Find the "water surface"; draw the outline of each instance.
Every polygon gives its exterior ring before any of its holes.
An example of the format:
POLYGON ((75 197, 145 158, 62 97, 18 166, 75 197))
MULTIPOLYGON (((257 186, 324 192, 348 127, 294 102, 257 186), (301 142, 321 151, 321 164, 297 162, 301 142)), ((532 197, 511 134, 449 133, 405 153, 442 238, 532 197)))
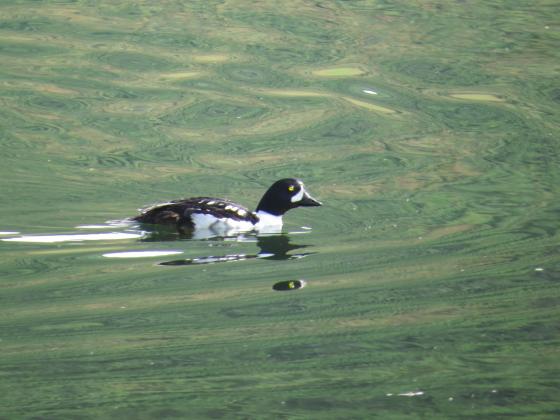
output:
POLYGON ((255 3, 231 2, 17 2, 0 5, 0 192, 1 312, 0 417, 13 418, 312 418, 557 417, 559 380, 559 171, 558 2, 387 2, 383 1, 255 3), (145 233, 136 226, 116 223, 149 204, 187 196, 225 196, 251 208, 275 179, 298 176, 325 206, 288 212, 284 234, 260 239, 253 235, 197 241, 166 234, 145 233), (272 290, 278 282, 304 280, 307 287, 286 291, 272 290))

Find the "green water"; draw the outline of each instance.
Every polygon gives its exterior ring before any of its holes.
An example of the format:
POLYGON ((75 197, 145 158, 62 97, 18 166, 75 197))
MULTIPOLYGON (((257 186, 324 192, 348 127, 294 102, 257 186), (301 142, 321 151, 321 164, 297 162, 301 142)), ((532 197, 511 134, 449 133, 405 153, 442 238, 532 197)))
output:
POLYGON ((494 417, 557 418, 560 414, 560 308, 560 171, 559 4, 555 1, 403 1, 249 2, 232 0, 180 2, 3 2, 0 6, 0 229, 3 240, 28 235, 50 236, 114 232, 132 234, 130 238, 46 243, 0 240, 0 418, 469 418, 494 417), (139 229, 116 226, 85 228, 134 215, 140 206, 186 196, 209 195, 229 197, 251 207, 274 180, 290 176, 299 176, 324 207, 292 210, 286 217, 285 235, 263 244, 255 239, 200 242, 166 235, 138 239, 139 229), (140 251, 176 251, 173 255, 138 258, 107 258, 107 254, 140 251), (303 289, 279 292, 272 289, 275 282, 306 279, 303 289), (163 262, 237 256, 210 264, 159 265, 163 262), (272 249, 272 258, 253 258, 260 252, 272 249))

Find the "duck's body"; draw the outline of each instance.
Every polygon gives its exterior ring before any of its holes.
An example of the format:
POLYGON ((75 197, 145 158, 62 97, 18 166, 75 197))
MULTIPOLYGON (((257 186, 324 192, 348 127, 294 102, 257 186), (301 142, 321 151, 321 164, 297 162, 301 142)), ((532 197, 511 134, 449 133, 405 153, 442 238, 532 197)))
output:
POLYGON ((288 178, 277 181, 269 188, 260 201, 255 212, 251 212, 245 207, 226 199, 207 197, 197 197, 178 200, 156 205, 142 211, 141 215, 135 216, 133 220, 141 223, 172 226, 182 233, 189 233, 201 237, 217 235, 228 235, 234 233, 254 230, 263 231, 272 231, 281 229, 283 222, 282 216, 287 211, 293 208, 303 206, 318 206, 322 204, 308 194, 300 180, 288 178))

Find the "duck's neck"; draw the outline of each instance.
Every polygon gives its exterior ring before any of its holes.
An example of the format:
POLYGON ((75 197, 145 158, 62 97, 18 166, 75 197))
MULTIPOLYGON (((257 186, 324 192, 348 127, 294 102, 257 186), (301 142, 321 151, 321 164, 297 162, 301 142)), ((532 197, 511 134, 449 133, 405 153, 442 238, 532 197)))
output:
POLYGON ((271 187, 263 196, 257 206, 256 211, 257 215, 260 213, 270 216, 274 216, 279 217, 279 220, 281 220, 282 215, 291 208, 291 203, 287 204, 282 200, 278 199, 277 195, 277 191, 271 187))
POLYGON ((259 220, 256 225, 257 228, 272 227, 282 228, 283 222, 282 215, 274 215, 262 210, 256 210, 256 214, 259 220))

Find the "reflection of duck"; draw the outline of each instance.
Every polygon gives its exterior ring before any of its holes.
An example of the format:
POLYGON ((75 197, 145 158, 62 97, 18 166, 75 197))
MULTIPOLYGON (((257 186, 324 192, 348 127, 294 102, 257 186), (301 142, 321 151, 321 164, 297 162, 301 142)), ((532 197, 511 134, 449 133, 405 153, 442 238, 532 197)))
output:
POLYGON ((292 258, 301 258, 310 254, 311 253, 297 254, 291 255, 287 253, 293 250, 307 247, 309 245, 296 245, 290 243, 290 237, 287 235, 269 235, 265 236, 261 236, 257 237, 257 245, 260 249, 258 256, 261 258, 265 258, 275 260, 284 260, 292 258))
POLYGON ((282 217, 288 210, 302 206, 321 206, 320 202, 311 197, 300 180, 291 178, 276 181, 266 192, 261 199, 254 213, 246 208, 229 200, 207 197, 199 197, 183 199, 157 205, 146 209, 132 220, 145 224, 151 224, 169 226, 175 228, 181 233, 189 235, 196 240, 216 236, 230 236, 240 232, 255 230, 261 232, 279 232, 282 226, 282 217))
POLYGON ((189 259, 184 259, 168 261, 160 263, 160 265, 182 265, 205 264, 236 261, 259 258, 260 259, 283 260, 303 258, 312 253, 308 253, 288 254, 293 250, 307 247, 309 245, 299 245, 291 244, 289 236, 285 235, 269 235, 267 236, 261 236, 257 237, 257 245, 260 249, 259 254, 234 254, 219 256, 207 256, 189 259))

